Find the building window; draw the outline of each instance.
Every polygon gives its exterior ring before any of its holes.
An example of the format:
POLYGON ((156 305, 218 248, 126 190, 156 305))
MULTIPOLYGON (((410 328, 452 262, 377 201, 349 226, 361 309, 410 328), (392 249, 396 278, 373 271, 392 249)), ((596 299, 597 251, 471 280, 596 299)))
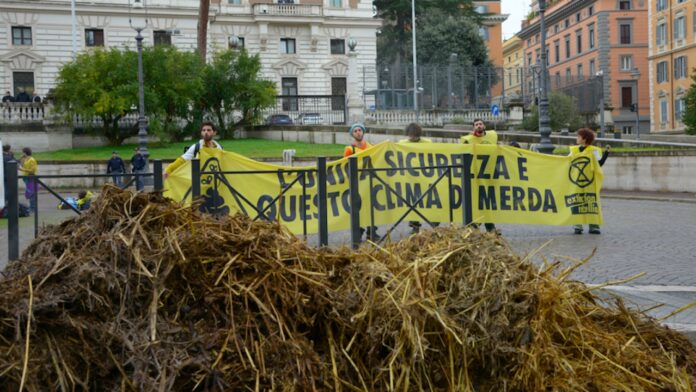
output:
POLYGON ((581 54, 582 52, 582 32, 583 31, 580 30, 576 31, 576 48, 577 54, 581 54))
POLYGON ((554 25, 554 33, 556 33, 556 35, 559 31, 559 24, 555 24, 557 25, 554 25))
POLYGON ((679 98, 675 100, 674 105, 674 109, 675 111, 674 116, 675 120, 680 121, 682 121, 683 114, 685 110, 685 101, 683 98, 679 98))
POLYGON ((569 83, 572 81, 572 75, 571 70, 572 69, 568 68, 566 70, 566 82, 569 83))
POLYGON ((632 55, 622 55, 620 56, 620 60, 621 70, 624 71, 631 71, 633 68, 632 59, 632 55))
POLYGON ((622 108, 630 108, 633 103, 633 87, 627 86, 623 87, 621 87, 621 104, 622 108))
POLYGON ((665 45, 666 43, 666 37, 667 27, 665 23, 662 23, 657 25, 656 32, 656 45, 661 46, 665 45))
POLYGON ((630 10, 631 8, 631 1, 629 0, 619 0, 619 9, 622 10, 630 10))
POLYGON ((621 23, 620 26, 620 44, 631 44, 631 24, 625 23, 621 23))
POLYGON ((583 66, 582 64, 578 64, 577 67, 577 74, 578 80, 582 80, 584 79, 583 66))
POLYGON ((241 0, 228 0, 228 4, 235 5, 241 5, 241 0))
POLYGON ((101 29, 85 29, 85 45, 88 47, 104 46, 104 31, 101 29))
POLYGON ((345 40, 343 39, 331 39, 330 42, 330 48, 331 54, 336 54, 341 55, 345 54, 345 40))
POLYGON ((298 103, 297 98, 293 97, 298 95, 298 85, 297 78, 281 78, 281 95, 291 97, 283 98, 282 103, 282 109, 286 111, 298 111, 298 103))
POLYGON ((16 97, 20 92, 24 92, 31 96, 34 91, 34 72, 13 72, 13 78, 14 96, 16 97))
POLYGON ((569 19, 565 19, 564 25, 566 29, 567 28, 570 26, 570 21, 569 19))
POLYGON ((591 77, 595 75, 596 73, 596 69, 595 60, 590 60, 589 65, 589 76, 591 77))
POLYGON ((171 35, 169 31, 163 30, 155 30, 154 33, 154 44, 155 46, 162 45, 171 45, 171 35))
POLYGON ((657 75, 656 75, 658 83, 662 83, 668 81, 668 62, 666 61, 662 61, 657 64, 657 75))
POLYGON ((295 54, 296 52, 296 43, 295 39, 285 38, 281 38, 280 41, 280 49, 281 53, 288 54, 295 54))
POLYGON ((527 60, 527 64, 528 66, 532 66, 533 65, 532 62, 532 54, 530 53, 528 53, 527 60))
POLYGON ((31 27, 17 26, 12 26, 12 39, 13 45, 18 46, 24 45, 28 46, 32 45, 32 36, 31 27))
POLYGON ((661 124, 666 124, 668 121, 668 104, 667 100, 661 100, 660 103, 660 120, 661 124))
POLYGON ((656 9, 658 12, 663 10, 667 8, 666 7, 667 0, 657 0, 656 3, 656 9))
POLYGON ((347 90, 347 79, 344 77, 332 77, 331 80, 331 95, 333 95, 331 106, 333 110, 344 110, 345 106, 345 97, 347 90))
POLYGON ((561 62, 560 61, 560 43, 557 39, 554 43, 555 54, 554 59, 555 57, 555 63, 561 62))
POLYGON ((480 26, 478 32, 479 35, 482 39, 487 41, 489 38, 489 30, 487 26, 480 26))
POLYGON ((674 61, 674 78, 677 79, 688 78, 687 57, 685 56, 679 56, 681 57, 677 57, 674 61))
POLYGON ((576 14, 576 22, 580 22, 581 18, 581 13, 579 12, 577 13, 576 14))
POLYGON ((559 70, 557 73, 556 71, 555 78, 556 86, 554 87, 559 88, 561 85, 561 74, 559 70))
POLYGON ((629 135, 633 133, 632 130, 632 126, 623 126, 622 129, 622 133, 625 135, 629 135))
POLYGON ((565 43, 566 59, 571 57, 571 49, 570 45, 571 45, 570 41, 570 37, 568 34, 565 38, 565 43))
POLYGON ((233 48, 231 43, 230 43, 228 39, 228 49, 244 49, 245 47, 245 39, 244 37, 238 36, 237 39, 237 43, 236 47, 233 48))
POLYGON ((594 49, 595 45, 595 33, 594 24, 590 24, 588 27, 589 49, 594 49))
POLYGON ((681 16, 674 19, 674 39, 681 39, 685 38, 685 16, 681 16))
POLYGON ((593 6, 589 6, 588 9, 588 16, 592 16, 593 14, 593 10, 594 12, 593 6))
POLYGON ((343 6, 343 1, 341 0, 331 0, 330 5, 330 7, 337 8, 342 8, 343 6))

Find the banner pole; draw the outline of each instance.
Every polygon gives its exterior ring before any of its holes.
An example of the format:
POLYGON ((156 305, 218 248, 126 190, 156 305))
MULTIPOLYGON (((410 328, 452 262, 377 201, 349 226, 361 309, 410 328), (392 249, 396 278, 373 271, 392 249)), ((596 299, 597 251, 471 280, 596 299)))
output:
POLYGON ((8 161, 6 165, 7 187, 6 191, 7 203, 6 207, 8 212, 8 261, 17 260, 19 257, 19 225, 18 202, 18 174, 17 161, 8 161))
POLYGON ((200 178, 201 180, 200 167, 200 160, 197 158, 191 160, 191 183, 192 203, 200 196, 201 192, 201 185, 200 178))
POLYGON ((162 160, 158 159, 153 161, 154 186, 154 192, 158 192, 163 190, 163 169, 162 160))
POLYGON ((353 249, 357 249, 359 246, 361 241, 360 222, 360 201, 359 188, 358 165, 358 158, 352 155, 349 159, 349 191, 350 201, 351 245, 353 249))

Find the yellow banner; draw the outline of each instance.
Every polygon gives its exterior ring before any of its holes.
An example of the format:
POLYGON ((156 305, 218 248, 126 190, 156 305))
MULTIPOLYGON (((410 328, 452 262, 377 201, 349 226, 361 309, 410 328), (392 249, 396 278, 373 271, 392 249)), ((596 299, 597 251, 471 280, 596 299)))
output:
MULTIPOLYGON (((475 222, 555 225, 602 224, 602 216, 599 196, 603 175, 596 158, 589 152, 574 156, 553 156, 505 146, 428 143, 397 143, 385 142, 357 154, 359 171, 359 188, 361 199, 360 218, 362 226, 396 223, 399 219, 423 221, 423 216, 432 222, 462 222, 462 168, 463 154, 472 154, 472 210, 475 222)), ((318 232, 317 185, 316 167, 285 167, 258 162, 237 154, 214 149, 201 149, 201 194, 205 199, 203 208, 208 212, 230 214, 241 212, 254 218, 280 221, 296 234, 318 232), (206 174, 206 172, 224 172, 228 174, 206 174)), ((350 218, 348 157, 327 164, 328 227, 330 231, 350 229, 350 218)), ((172 173, 165 184, 166 196, 189 203, 191 192, 191 166, 189 162, 172 173)))

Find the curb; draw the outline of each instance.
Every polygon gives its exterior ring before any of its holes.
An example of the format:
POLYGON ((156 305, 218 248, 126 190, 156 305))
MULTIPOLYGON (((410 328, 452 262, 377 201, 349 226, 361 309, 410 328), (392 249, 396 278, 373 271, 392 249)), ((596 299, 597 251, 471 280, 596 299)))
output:
POLYGON ((601 198, 614 199, 632 200, 647 201, 656 201, 678 203, 685 203, 696 204, 696 196, 692 199, 682 197, 664 196, 635 195, 623 194, 602 193, 601 198))

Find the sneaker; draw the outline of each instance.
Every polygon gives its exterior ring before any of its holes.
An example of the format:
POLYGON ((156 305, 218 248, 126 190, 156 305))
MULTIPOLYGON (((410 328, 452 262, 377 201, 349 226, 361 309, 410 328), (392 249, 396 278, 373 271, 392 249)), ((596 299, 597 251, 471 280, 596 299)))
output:
POLYGON ((575 228, 574 230, 574 234, 583 234, 583 229, 581 228, 575 228))
POLYGON ((589 230, 589 233, 592 234, 601 234, 601 233, 600 229, 597 228, 593 228, 589 230))

